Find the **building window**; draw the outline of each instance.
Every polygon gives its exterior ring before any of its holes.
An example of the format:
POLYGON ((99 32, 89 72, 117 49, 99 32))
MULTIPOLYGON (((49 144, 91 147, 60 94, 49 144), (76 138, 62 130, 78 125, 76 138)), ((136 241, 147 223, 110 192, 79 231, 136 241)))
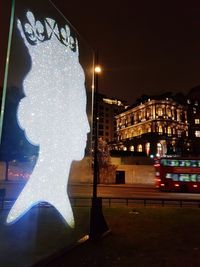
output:
POLYGON ((196 109, 197 108, 193 107, 193 114, 196 114, 196 109))
POLYGON ((160 157, 160 155, 161 157, 163 153, 162 152, 162 147, 161 143, 157 143, 157 152, 156 156, 160 157))
POLYGON ((100 110, 103 110, 104 108, 101 104, 99 107, 100 110))
POLYGON ((172 116, 171 108, 170 110, 168 107, 167 112, 167 116, 170 117, 172 116))
POLYGON ((172 130, 171 127, 168 126, 167 129, 167 134, 170 135, 172 134, 172 130))
POLYGON ((127 147, 124 146, 123 149, 125 151, 127 151, 127 147))
POLYGON ((146 115, 147 118, 149 118, 151 114, 151 112, 150 108, 147 108, 146 115))
POLYGON ((140 143, 137 147, 137 151, 140 152, 142 152, 143 151, 142 146, 140 143))
POLYGON ((145 146, 145 151, 147 155, 148 156, 150 152, 150 143, 146 143, 145 146))
POLYGON ((158 133, 161 134, 163 133, 163 129, 162 126, 159 126, 158 129, 158 133))
POLYGON ((162 108, 158 108, 157 112, 158 116, 162 116, 163 114, 162 108))
POLYGON ((142 111, 139 111, 139 120, 141 120, 142 116, 142 111))
POLYGON ((198 118, 195 119, 195 124, 200 124, 200 119, 198 118))
POLYGON ((130 151, 134 151, 134 146, 132 146, 134 145, 130 146, 130 151))
POLYGON ((187 104, 191 104, 191 100, 189 99, 187 99, 187 104))
POLYGON ((195 136, 198 137, 200 137, 200 131, 198 130, 195 131, 195 136))
POLYGON ((194 104, 196 106, 198 106, 198 101, 196 100, 194 104))
POLYGON ((100 131, 98 132, 99 136, 103 136, 103 131, 100 131))

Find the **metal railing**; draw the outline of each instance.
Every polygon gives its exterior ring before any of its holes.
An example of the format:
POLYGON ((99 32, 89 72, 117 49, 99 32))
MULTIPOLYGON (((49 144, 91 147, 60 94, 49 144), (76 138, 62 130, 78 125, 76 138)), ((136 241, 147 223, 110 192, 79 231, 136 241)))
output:
MULTIPOLYGON (((154 206, 167 207, 193 207, 200 208, 200 199, 191 199, 169 198, 164 198, 132 197, 126 197, 128 198, 120 197, 102 197, 102 206, 105 207, 124 207, 122 206, 131 207, 139 206, 150 207, 154 206)), ((70 197, 71 203, 73 207, 91 207, 92 199, 93 198, 87 197, 70 197)), ((4 199, 2 204, 2 208, 6 209, 10 209, 10 208, 14 203, 15 199, 4 199)), ((46 202, 42 202, 38 204, 42 207, 47 207, 51 206, 46 202)))

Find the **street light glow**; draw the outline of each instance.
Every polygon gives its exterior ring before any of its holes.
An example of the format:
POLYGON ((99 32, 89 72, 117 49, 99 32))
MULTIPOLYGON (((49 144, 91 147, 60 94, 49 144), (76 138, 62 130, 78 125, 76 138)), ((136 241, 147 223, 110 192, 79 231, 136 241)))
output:
POLYGON ((95 69, 95 73, 101 73, 102 70, 100 66, 96 66, 95 69))

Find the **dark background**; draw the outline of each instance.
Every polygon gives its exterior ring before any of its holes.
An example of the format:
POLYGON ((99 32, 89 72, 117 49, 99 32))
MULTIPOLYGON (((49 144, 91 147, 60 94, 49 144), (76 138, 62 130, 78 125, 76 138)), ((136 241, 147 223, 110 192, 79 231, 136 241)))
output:
MULTIPOLYGON (((126 100, 130 103, 134 102, 142 94, 158 94, 167 91, 187 93, 190 88, 200 84, 200 1, 191 0, 189 1, 180 1, 176 0, 172 1, 137 1, 133 0, 115 1, 111 0, 93 1, 89 0, 79 1, 52 0, 72 24, 94 49, 98 48, 100 61, 104 70, 99 81, 100 92, 112 97, 117 97, 126 100)), ((10 4, 10 0, 5 1, 1 1, 0 12, 0 28, 1 37, 0 40, 1 47, 0 60, 0 80, 2 86, 5 57, 5 52, 7 44, 7 36, 10 12, 9 8, 10 4)))

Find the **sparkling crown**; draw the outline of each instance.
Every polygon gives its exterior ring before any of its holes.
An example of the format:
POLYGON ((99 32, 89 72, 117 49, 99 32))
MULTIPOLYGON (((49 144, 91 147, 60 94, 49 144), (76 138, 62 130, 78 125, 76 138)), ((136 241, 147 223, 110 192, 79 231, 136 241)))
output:
POLYGON ((70 29, 68 25, 63 26, 65 27, 60 27, 54 19, 50 18, 46 18, 45 17, 43 21, 37 20, 35 19, 34 15, 31 11, 27 11, 26 15, 28 22, 23 25, 20 20, 17 21, 21 34, 22 34, 27 46, 30 45, 37 45, 44 42, 49 40, 53 37, 56 37, 60 43, 74 52, 78 52, 78 48, 77 39, 72 36, 71 33, 70 29))

